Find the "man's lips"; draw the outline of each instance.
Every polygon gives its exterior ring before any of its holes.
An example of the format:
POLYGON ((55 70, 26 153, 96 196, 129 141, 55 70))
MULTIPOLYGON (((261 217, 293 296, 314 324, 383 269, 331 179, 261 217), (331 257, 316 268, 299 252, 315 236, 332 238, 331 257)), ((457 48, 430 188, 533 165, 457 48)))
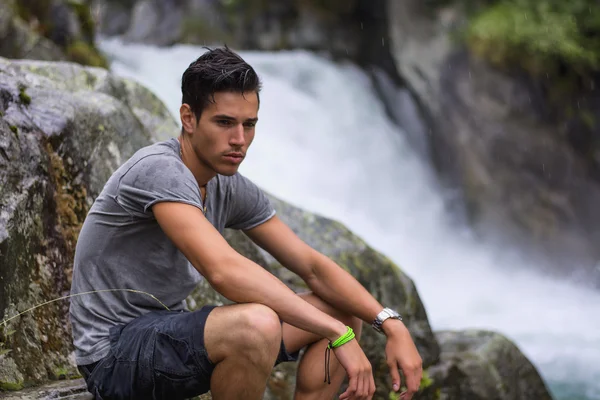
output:
POLYGON ((239 163, 243 160, 244 156, 243 153, 233 152, 231 153, 226 153, 223 157, 227 160, 233 163, 239 163))

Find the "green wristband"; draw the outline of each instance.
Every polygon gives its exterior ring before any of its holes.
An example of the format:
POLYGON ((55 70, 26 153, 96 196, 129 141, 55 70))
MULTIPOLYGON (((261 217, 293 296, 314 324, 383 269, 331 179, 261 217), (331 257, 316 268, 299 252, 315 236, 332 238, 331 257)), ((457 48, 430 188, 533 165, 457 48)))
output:
POLYGON ((331 383, 329 371, 329 367, 330 353, 331 349, 339 347, 355 338, 355 335, 351 327, 347 326, 347 330, 345 334, 340 337, 333 342, 333 344, 330 340, 325 352, 325 377, 324 382, 331 383))
POLYGON ((328 345, 329 349, 339 347, 355 338, 355 335, 351 327, 347 326, 347 332, 332 343, 331 341, 328 345))

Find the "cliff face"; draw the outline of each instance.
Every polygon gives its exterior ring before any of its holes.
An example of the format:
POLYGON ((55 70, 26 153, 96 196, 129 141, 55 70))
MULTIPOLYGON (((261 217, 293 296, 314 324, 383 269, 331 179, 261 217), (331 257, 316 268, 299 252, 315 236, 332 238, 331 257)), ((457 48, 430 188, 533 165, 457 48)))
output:
MULTIPOLYGON (((0 58, 0 241, 0 318, 5 321, 0 328, 0 390, 12 390, 11 399, 42 398, 50 393, 88 398, 79 379, 73 361, 68 317, 68 299, 59 299, 69 292, 74 248, 80 227, 89 207, 113 171, 140 147, 177 134, 177 126, 163 104, 144 87, 116 77, 103 69, 82 67, 75 64, 32 61, 11 61, 0 58), (20 312, 54 299, 58 300, 17 316, 20 312), (64 383, 38 387, 46 381, 64 379, 64 383), (17 391, 32 384, 35 390, 17 391)), ((440 339, 434 336, 414 282, 386 257, 377 252, 339 223, 304 211, 272 198, 280 216, 302 239, 334 260, 356 277, 380 302, 396 308, 402 313, 424 361, 425 374, 419 399, 501 398, 513 400, 550 398, 544 383, 535 369, 514 344, 497 334, 466 332, 445 333, 440 339), (529 387, 527 391, 505 391, 514 385, 529 387), (494 372, 501 371, 521 371, 517 374, 494 372), (478 382, 477 388, 470 388, 470 382, 478 382), (449 350, 440 351, 440 342, 449 350), (475 356, 479 361, 475 366, 471 361, 475 356)), ((296 291, 306 290, 306 285, 241 233, 231 231, 225 237, 235 249, 271 272, 296 291)), ((389 396, 389 378, 384 356, 384 338, 366 325, 360 342, 374 367, 379 399, 389 396)), ((273 372, 266 399, 292 399, 295 365, 286 363, 273 372)), ((188 299, 193 309, 205 304, 224 304, 229 302, 204 283, 188 299)))
MULTIPOLYGON (((488 40, 495 31, 480 33, 481 28, 460 2, 431 2, 445 5, 432 6, 419 1, 388 2, 393 55, 400 74, 420 102, 431 128, 430 145, 432 157, 441 176, 449 185, 460 188, 465 208, 471 222, 483 234, 495 231, 510 244, 539 251, 562 274, 580 275, 589 280, 600 282, 599 271, 594 267, 600 256, 600 224, 600 215, 596 206, 600 200, 600 189, 597 171, 597 148, 598 128, 590 115, 596 115, 598 108, 597 93, 589 88, 594 86, 593 72, 588 72, 587 77, 553 73, 552 62, 566 62, 554 53, 547 56, 547 73, 538 49, 522 48, 520 62, 534 64, 537 72, 516 62, 513 53, 502 57, 510 43, 488 40), (573 270, 573 265, 584 265, 578 270, 573 270)), ((524 26, 524 31, 533 23, 536 13, 531 13, 532 23, 524 26)), ((599 11, 590 7, 590 13, 599 11)))

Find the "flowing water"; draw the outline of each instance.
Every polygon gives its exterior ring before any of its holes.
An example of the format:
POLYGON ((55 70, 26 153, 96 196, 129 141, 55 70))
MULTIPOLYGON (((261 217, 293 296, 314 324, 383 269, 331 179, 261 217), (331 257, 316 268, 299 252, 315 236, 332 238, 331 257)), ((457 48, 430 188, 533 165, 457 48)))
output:
MULTIPOLYGON (((533 273, 524 258, 508 249, 486 245, 454 222, 445 206, 444 195, 436 185, 427 162, 409 144, 403 131, 389 119, 366 74, 355 66, 335 63, 307 52, 295 51, 278 53, 244 52, 242 56, 256 68, 264 83, 256 138, 240 171, 269 192, 293 204, 342 222, 371 245, 391 258, 414 279, 434 330, 475 328, 497 330, 513 340, 538 368, 557 400, 583 400, 600 399, 600 294, 533 273)), ((114 38, 99 43, 113 60, 112 69, 118 74, 134 78, 147 86, 163 100, 177 120, 180 101, 180 77, 185 68, 204 51, 199 47, 185 46, 163 49, 146 46, 125 45, 114 38)))

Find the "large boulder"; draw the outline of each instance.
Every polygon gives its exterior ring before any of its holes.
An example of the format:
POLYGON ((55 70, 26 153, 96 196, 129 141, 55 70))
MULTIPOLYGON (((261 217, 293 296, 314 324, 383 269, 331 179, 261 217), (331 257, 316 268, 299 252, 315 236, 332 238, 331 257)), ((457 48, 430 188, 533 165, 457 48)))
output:
MULTIPOLYGON (((160 101, 148 91, 133 83, 116 78, 105 70, 95 68, 85 69, 70 63, 50 63, 38 61, 11 61, 0 58, 0 313, 3 320, 14 316, 20 311, 69 293, 73 254, 79 228, 93 200, 99 193, 110 173, 138 148, 151 142, 152 138, 171 136, 178 128, 160 101)), ((0 328, 0 352, 0 387, 13 388, 73 373, 67 319, 68 301, 58 301, 11 320, 0 328)))
MULTIPOLYGON (((525 74, 497 68, 472 52, 457 37, 469 22, 461 2, 405 0, 401 1, 389 0, 388 13, 392 52, 399 72, 415 95, 431 128, 429 138, 431 155, 444 181, 462 193, 461 203, 470 222, 483 234, 501 233, 494 238, 545 254, 542 262, 563 275, 579 274, 600 283, 600 269, 595 268, 600 255, 600 214, 596 210, 600 200, 600 182, 591 171, 590 164, 572 144, 571 137, 585 134, 581 126, 557 117, 550 109, 548 98, 541 91, 541 86, 525 74), (573 265, 585 266, 573 271, 573 265), (432 3, 441 5, 433 8, 432 3)), ((565 98, 565 109, 578 107, 581 102, 565 98)), ((552 85, 551 81, 544 80, 544 85, 552 85)), ((586 147, 588 153, 593 149, 586 147)))
MULTIPOLYGON (((65 62, 13 61, 0 59, 0 321, 6 321, 0 328, 0 390, 11 390, 10 399, 27 399, 57 397, 88 399, 73 363, 67 299, 61 299, 69 293, 73 253, 79 229, 88 209, 112 172, 138 148, 177 134, 177 125, 162 103, 145 88, 128 80, 118 78, 103 69, 87 68, 65 62), (40 386, 47 382, 63 379, 48 386, 40 386), (23 315, 17 313, 41 305, 23 315)), ((454 388, 466 379, 494 381, 493 370, 461 368, 460 382, 437 371, 444 367, 445 354, 431 330, 425 309, 412 280, 387 258, 376 251, 339 223, 294 207, 275 198, 271 198, 281 218, 305 241, 331 258, 356 277, 380 301, 401 311, 422 355, 426 371, 419 398, 433 400, 446 391, 451 394, 446 399, 464 399, 454 388)), ((240 232, 227 230, 225 237, 235 249, 264 267, 296 291, 306 290, 306 285, 240 232)), ((361 343, 373 365, 378 386, 378 398, 388 398, 389 380, 384 358, 384 338, 366 326, 361 343)), ((296 365, 288 363, 279 366, 272 374, 265 399, 291 399, 296 365)), ((192 310, 204 304, 224 304, 229 302, 213 290, 205 281, 188 298, 192 310)), ((499 370, 510 369, 512 360, 476 349, 479 358, 499 370)), ((521 385, 543 385, 534 368, 529 374, 514 379, 521 385)))
POLYGON ((540 377, 535 368, 516 346, 504 336, 493 331, 445 331, 435 333, 441 347, 440 363, 428 370, 431 381, 430 390, 438 393, 440 400, 454 399, 471 400, 511 400, 524 399, 551 400, 545 384, 540 377))

